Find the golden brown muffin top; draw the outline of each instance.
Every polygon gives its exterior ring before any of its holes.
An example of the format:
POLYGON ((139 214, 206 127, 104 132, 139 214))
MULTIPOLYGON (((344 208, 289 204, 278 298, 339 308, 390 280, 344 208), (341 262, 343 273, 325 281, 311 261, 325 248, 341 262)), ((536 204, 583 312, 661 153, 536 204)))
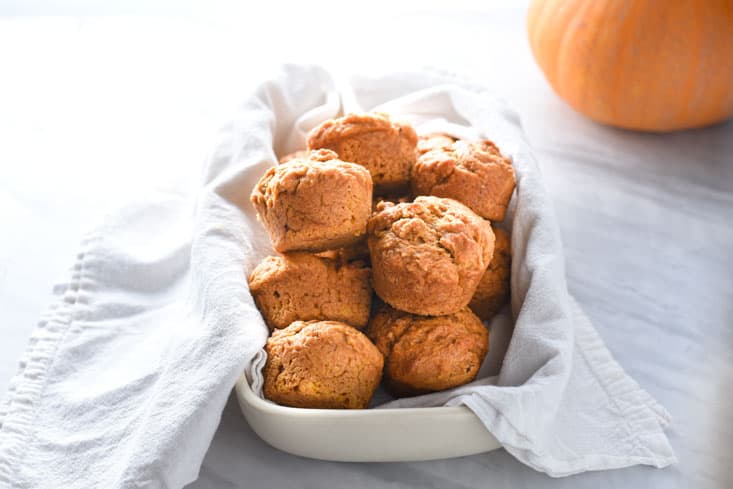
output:
POLYGON ((409 268, 414 266, 427 271, 438 261, 443 261, 447 258, 460 269, 474 269, 482 271, 486 269, 493 253, 493 235, 489 223, 478 216, 466 206, 452 199, 429 196, 420 196, 410 203, 393 204, 386 202, 378 204, 376 213, 368 220, 369 240, 378 240, 383 244, 380 248, 383 253, 396 253, 410 260, 404 265, 409 268))
POLYGON ((404 136, 416 143, 417 135, 411 126, 398 121, 392 121, 388 114, 376 112, 371 113, 358 113, 348 114, 340 118, 332 119, 326 121, 311 131, 308 136, 308 147, 313 148, 328 146, 328 141, 332 139, 340 139, 352 137, 372 132, 385 131, 399 131, 404 136))
POLYGON ((454 387, 469 381, 475 377, 488 350, 488 331, 479 318, 466 308, 452 314, 441 316, 419 316, 400 311, 384 304, 371 320, 368 329, 368 335, 386 358, 386 374, 391 385, 391 390, 398 394, 411 395, 454 387))
MULTIPOLYGON (((383 355, 388 357, 393 351, 396 344, 404 339, 410 340, 414 345, 420 345, 422 353, 427 353, 425 349, 435 350, 436 356, 444 356, 451 351, 441 351, 443 339, 466 334, 471 337, 477 337, 481 340, 488 335, 487 329, 479 319, 467 307, 453 314, 438 316, 420 316, 397 310, 386 304, 382 303, 370 322, 368 329, 368 335, 383 355), (424 334, 430 334, 437 338, 436 342, 411 341, 420 337, 424 334), (411 329, 423 329, 423 333, 416 335, 408 335, 411 329)), ((469 351, 485 354, 483 341, 468 341, 469 351)))
POLYGON ((454 137, 441 133, 436 133, 423 136, 420 137, 417 144, 417 152, 418 156, 433 150, 436 149, 449 149, 456 140, 454 137))
MULTIPOLYGON (((286 328, 274 330, 271 336, 272 342, 284 342, 293 348, 306 347, 317 347, 321 344, 339 345, 346 346, 348 350, 365 350, 370 353, 374 345, 369 342, 367 337, 357 329, 347 324, 338 321, 324 320, 313 320, 311 321, 296 321, 286 328)), ((366 355, 368 357, 377 358, 372 355, 366 355)))
POLYGON ((457 140, 451 144, 437 147, 418 156, 417 160, 412 170, 412 185, 414 194, 427 194, 458 199, 485 219, 500 221, 504 219, 515 185, 514 170, 510 160, 501 155, 497 147, 490 140, 472 141, 457 140))
POLYGON ((371 190, 371 177, 368 171, 363 166, 339 160, 335 152, 325 149, 318 150, 309 152, 306 158, 296 158, 271 168, 266 173, 259 181, 251 195, 251 200, 256 206, 261 205, 272 208, 279 195, 294 194, 303 182, 314 186, 320 179, 334 177, 333 181, 346 177, 362 180, 368 180, 371 190))
POLYGON ((274 331, 267 343, 268 363, 266 370, 265 392, 271 399, 283 404, 299 407, 339 408, 366 408, 382 374, 383 358, 379 351, 364 334, 352 327, 338 321, 296 321, 286 328, 274 331))
POLYGON ((434 185, 447 178, 457 168, 473 172, 481 171, 486 164, 504 165, 513 174, 512 162, 503 156, 496 145, 489 140, 473 141, 456 140, 450 145, 437 145, 431 150, 424 153, 419 160, 425 164, 429 164, 439 160, 442 164, 438 168, 442 169, 436 173, 434 185))

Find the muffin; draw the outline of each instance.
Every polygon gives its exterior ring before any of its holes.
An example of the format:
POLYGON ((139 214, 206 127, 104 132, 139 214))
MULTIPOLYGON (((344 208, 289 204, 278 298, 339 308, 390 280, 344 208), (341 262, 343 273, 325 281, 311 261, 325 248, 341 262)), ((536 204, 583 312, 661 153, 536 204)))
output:
POLYGON ((417 198, 414 202, 397 204, 381 203, 368 222, 368 242, 372 267, 373 287, 382 300, 398 309, 420 315, 441 315, 454 313, 467 306, 493 254, 494 238, 490 224, 461 203, 451 199, 426 196, 417 198))
POLYGON ((430 151, 437 149, 450 149, 456 140, 457 139, 445 134, 438 133, 436 134, 431 134, 419 137, 416 150, 418 157, 430 151))
POLYGON ((266 258, 254 269, 249 278, 249 286, 257 306, 270 329, 284 328, 297 320, 332 320, 344 322, 361 329, 368 323, 372 293, 370 282, 370 270, 360 262, 341 262, 300 252, 279 256, 271 256, 266 258))
POLYGON ((456 199, 468 206, 480 216, 493 221, 503 221, 515 186, 515 177, 511 161, 504 157, 493 143, 487 140, 472 142, 456 140, 449 146, 436 144, 434 148, 425 152, 418 157, 412 172, 412 187, 415 195, 432 195, 456 199))
POLYGON ((285 163, 292 160, 297 159, 303 159, 307 158, 308 154, 308 150, 300 150, 283 156, 279 159, 279 163, 285 163))
POLYGON ((417 136, 413 128, 407 124, 390 120, 389 115, 378 113, 367 113, 363 114, 350 114, 340 118, 326 121, 311 131, 307 141, 309 149, 327 148, 336 152, 342 160, 361 164, 369 170, 376 190, 382 192, 409 187, 411 169, 415 161, 415 152, 417 136))
POLYGON ((334 321, 298 321, 283 329, 274 331, 266 345, 267 360, 263 371, 264 379, 264 394, 267 399, 286 406, 306 408, 327 408, 360 409, 366 408, 381 378, 383 366, 383 356, 364 334, 346 324, 334 321))
POLYGON ((370 321, 367 333, 385 358, 384 369, 385 388, 398 397, 417 395, 456 387, 472 381, 478 373, 489 347, 488 331, 479 318, 466 307, 452 314, 434 317, 418 316, 396 310, 388 306, 383 306, 370 321))
POLYGON ((510 241, 507 233, 502 229, 493 227, 495 238, 495 244, 493 256, 479 283, 475 293, 469 304, 469 308, 482 320, 489 320, 508 302, 510 291, 511 257, 510 241))
POLYGON ((362 166, 341 161, 333 151, 321 150, 309 153, 306 158, 294 159, 269 169, 257 184, 251 195, 251 199, 276 251, 283 252, 303 250, 318 251, 346 246, 357 242, 364 236, 372 202, 372 183, 370 175, 362 166))

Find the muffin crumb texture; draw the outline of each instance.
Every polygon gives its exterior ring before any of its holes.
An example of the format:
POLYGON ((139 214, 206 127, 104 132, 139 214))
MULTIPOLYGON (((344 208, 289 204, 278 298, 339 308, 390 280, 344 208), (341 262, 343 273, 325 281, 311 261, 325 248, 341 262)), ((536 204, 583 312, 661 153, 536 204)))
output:
POLYGON ((344 322, 361 329, 367 324, 371 303, 372 290, 370 284, 370 270, 361 262, 342 262, 301 252, 288 254, 284 256, 271 256, 264 259, 252 272, 249 279, 250 290, 261 313, 270 329, 286 327, 296 320, 334 320, 344 322))
POLYGON ((469 207, 480 216, 493 221, 502 221, 505 217, 508 205, 515 186, 515 177, 511 161, 504 157, 496 146, 489 140, 473 142, 458 140, 451 142, 446 135, 428 137, 421 141, 419 147, 422 152, 417 159, 412 175, 412 187, 415 195, 432 195, 456 199, 469 207))
POLYGON ((479 318, 466 308, 452 314, 434 317, 419 316, 396 310, 385 305, 371 319, 367 333, 385 358, 385 386, 395 396, 410 396, 448 389, 467 383, 475 378, 488 351, 489 345, 488 331, 479 318))
POLYGON ((268 232, 274 248, 281 253, 292 251, 319 251, 351 245, 363 238, 372 203, 372 183, 370 175, 362 166, 339 160, 334 152, 326 150, 309 152, 305 159, 296 158, 269 169, 259 181, 252 193, 251 200, 257 211, 258 217, 268 232))
POLYGON ((395 308, 415 314, 428 315, 451 314, 465 307, 469 302, 493 254, 494 237, 489 223, 455 200, 429 196, 417 197, 413 203, 380 203, 368 223, 368 241, 372 265, 374 289, 381 299, 395 308))
POLYGON ((430 151, 438 149, 445 150, 450 150, 453 144, 457 139, 449 135, 440 133, 436 134, 431 134, 419 137, 416 149, 418 157, 430 151))
POLYGON ((267 360, 264 369, 264 394, 267 399, 282 405, 305 408, 326 408, 359 409, 366 408, 381 379, 384 357, 363 333, 343 323, 332 321, 298 321, 284 329, 274 331, 266 344, 267 360))
POLYGON ((350 114, 340 118, 326 121, 310 132, 307 142, 309 149, 327 148, 336 152, 340 159, 362 165, 370 171, 376 191, 387 192, 409 187, 411 169, 415 161, 415 152, 417 141, 417 136, 413 128, 408 124, 392 120, 388 115, 380 113, 365 113, 361 114, 350 114))

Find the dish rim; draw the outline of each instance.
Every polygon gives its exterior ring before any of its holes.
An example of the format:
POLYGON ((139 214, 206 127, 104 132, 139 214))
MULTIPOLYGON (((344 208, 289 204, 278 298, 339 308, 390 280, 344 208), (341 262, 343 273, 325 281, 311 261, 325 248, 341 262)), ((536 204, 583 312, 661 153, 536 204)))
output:
POLYGON ((297 415, 303 417, 314 417, 329 416, 343 418, 350 418, 368 416, 393 416, 398 413, 402 415, 412 415, 429 413, 434 414, 478 417, 465 405, 451 406, 410 407, 402 408, 375 408, 353 409, 337 409, 303 408, 283 406, 261 398, 253 390, 245 373, 242 373, 238 379, 235 388, 248 403, 253 408, 259 411, 274 414, 297 415))

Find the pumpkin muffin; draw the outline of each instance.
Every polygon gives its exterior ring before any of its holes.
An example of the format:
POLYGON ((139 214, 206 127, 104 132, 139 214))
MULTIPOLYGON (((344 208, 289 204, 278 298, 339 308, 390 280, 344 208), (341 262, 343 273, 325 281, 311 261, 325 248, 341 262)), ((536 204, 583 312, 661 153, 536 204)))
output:
POLYGON ((285 163, 292 160, 297 159, 303 159, 307 158, 308 154, 308 150, 300 150, 289 154, 285 155, 279 159, 279 163, 285 163))
POLYGON ((507 233, 503 229, 492 227, 495 237, 495 243, 493 256, 479 283, 475 293, 469 304, 469 308, 482 320, 489 320, 508 302, 510 291, 511 255, 510 241, 507 233))
POLYGON ((482 217, 494 221, 503 221, 515 186, 515 176, 511 161, 503 156, 494 144, 487 140, 472 142, 458 140, 449 145, 434 143, 434 147, 418 157, 412 173, 412 184, 414 195, 432 195, 456 199, 465 204, 482 217))
POLYGON ((379 351, 364 334, 346 324, 334 321, 298 321, 283 329, 274 331, 266 345, 267 360, 263 371, 264 379, 264 394, 267 399, 286 406, 306 408, 324 408, 361 409, 366 408, 381 379, 383 364, 383 358, 379 351))
POLYGON ((457 139, 445 134, 438 133, 421 136, 419 137, 416 150, 418 157, 430 151, 437 149, 450 149, 456 140, 457 139))
POLYGON ((271 256, 266 258, 254 269, 249 278, 249 288, 269 329, 284 328, 297 320, 334 320, 344 322, 358 328, 363 328, 367 323, 370 310, 372 291, 370 284, 370 270, 361 262, 342 262, 300 252, 279 256, 271 256))
POLYGON ((370 321, 367 333, 385 358, 384 370, 385 386, 395 396, 409 396, 453 388, 472 381, 478 373, 489 347, 489 333, 479 318, 466 308, 449 315, 432 317, 418 316, 396 310, 388 306, 383 306, 370 321))
POLYGON ((408 124, 390 120, 389 115, 378 113, 367 113, 363 114, 350 114, 340 118, 326 121, 311 131, 307 141, 309 149, 327 148, 336 152, 342 160, 361 164, 369 170, 376 190, 384 192, 409 186, 411 168, 415 161, 415 152, 417 136, 413 128, 408 124))
POLYGON ((420 315, 440 315, 454 313, 467 306, 492 257, 494 238, 489 222, 478 216, 466 206, 454 200, 430 196, 418 197, 414 202, 397 204, 381 203, 368 222, 368 239, 373 275, 373 284, 375 291, 385 302, 398 309, 420 315))
POLYGON ((366 224, 371 211, 372 193, 372 183, 370 175, 362 166, 338 160, 335 152, 325 150, 309 152, 306 158, 297 158, 270 168, 257 184, 252 192, 251 199, 275 249, 281 253, 300 250, 319 251, 346 246, 355 243, 364 237, 366 224))

